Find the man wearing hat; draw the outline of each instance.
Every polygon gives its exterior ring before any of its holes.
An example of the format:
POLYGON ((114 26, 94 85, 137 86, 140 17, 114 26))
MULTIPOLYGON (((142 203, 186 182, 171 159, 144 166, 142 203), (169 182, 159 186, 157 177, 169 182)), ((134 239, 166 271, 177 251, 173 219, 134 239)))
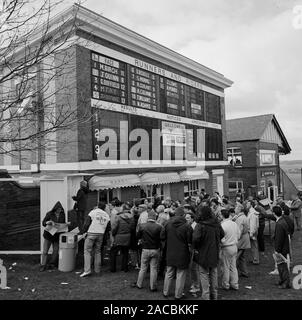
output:
POLYGON ((190 262, 190 246, 192 242, 192 229, 185 219, 185 213, 183 207, 178 207, 175 211, 175 215, 167 222, 162 231, 161 236, 162 240, 166 240, 167 250, 166 259, 167 265, 167 269, 165 277, 163 293, 164 297, 168 297, 172 281, 176 272, 175 298, 176 300, 183 298, 183 294, 186 277, 190 262))
POLYGON ((85 214, 87 202, 87 200, 88 186, 87 181, 84 180, 80 182, 80 188, 78 191, 76 196, 72 196, 72 199, 76 202, 74 206, 74 210, 76 211, 77 219, 77 224, 80 230, 81 231, 83 227, 85 218, 85 214))
POLYGON ((157 291, 157 278, 158 266, 160 254, 161 240, 160 236, 162 228, 160 224, 156 223, 157 214, 152 210, 148 212, 148 219, 146 223, 140 224, 138 229, 137 236, 138 239, 141 239, 142 248, 141 261, 141 266, 137 281, 137 282, 132 285, 133 287, 142 288, 143 283, 145 275, 150 264, 150 291, 157 291))

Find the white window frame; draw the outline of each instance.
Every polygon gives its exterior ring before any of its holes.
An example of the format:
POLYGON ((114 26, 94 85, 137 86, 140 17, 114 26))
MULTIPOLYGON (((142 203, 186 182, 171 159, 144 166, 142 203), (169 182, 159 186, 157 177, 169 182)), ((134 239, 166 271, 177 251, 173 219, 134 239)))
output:
POLYGON ((239 189, 242 190, 243 190, 243 181, 241 180, 231 180, 228 182, 228 188, 230 192, 238 191, 239 189), (230 185, 230 183, 236 183, 236 189, 232 188, 229 187, 230 185), (239 187, 239 182, 241 185, 241 187, 239 187))
POLYGON ((260 162, 260 166, 271 166, 276 165, 276 159, 275 154, 276 154, 275 150, 260 150, 259 153, 260 162), (264 156, 268 156, 272 157, 272 162, 267 162, 263 161, 263 157, 266 157, 264 156))
POLYGON ((242 162, 243 164, 242 157, 242 152, 241 147, 228 147, 227 150, 228 163, 232 166, 235 167, 242 167, 242 162), (238 159, 240 160, 240 164, 236 164, 236 160, 238 159), (231 160, 233 160, 233 164, 231 164, 231 160), (236 152, 235 150, 240 150, 236 152))
POLYGON ((188 185, 188 189, 186 192, 184 189, 184 193, 185 197, 192 196, 193 196, 194 192, 195 192, 199 193, 200 191, 199 180, 187 180, 189 181, 185 181, 184 184, 185 186, 188 185))

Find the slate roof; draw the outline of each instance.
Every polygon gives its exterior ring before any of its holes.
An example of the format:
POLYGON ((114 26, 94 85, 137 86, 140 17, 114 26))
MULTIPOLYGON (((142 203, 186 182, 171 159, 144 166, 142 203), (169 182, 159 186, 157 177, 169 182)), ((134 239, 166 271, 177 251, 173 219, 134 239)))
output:
POLYGON ((262 115, 242 118, 232 119, 226 121, 227 138, 227 142, 247 141, 256 140, 260 140, 264 132, 269 124, 273 121, 282 140, 285 153, 290 153, 291 149, 284 135, 278 122, 273 114, 266 114, 262 115))

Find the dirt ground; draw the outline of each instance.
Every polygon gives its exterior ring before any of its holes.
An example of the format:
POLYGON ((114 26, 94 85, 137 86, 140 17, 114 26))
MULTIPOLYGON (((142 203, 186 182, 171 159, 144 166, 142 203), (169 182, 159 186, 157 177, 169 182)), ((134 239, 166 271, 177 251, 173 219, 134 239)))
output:
MULTIPOLYGON (((39 256, 28 256, 0 255, 3 260, 8 272, 8 285, 11 289, 3 290, 0 289, 0 300, 139 300, 143 299, 150 300, 161 300, 165 299, 162 295, 163 279, 159 280, 158 292, 150 292, 148 288, 148 283, 145 279, 145 287, 141 290, 129 287, 136 280, 137 274, 137 270, 131 270, 127 273, 119 271, 115 273, 109 273, 108 258, 106 256, 105 265, 100 276, 93 276, 85 278, 80 278, 78 274, 82 271, 83 261, 83 256, 79 254, 76 271, 65 273, 56 270, 54 271, 39 272, 39 256)), ((259 266, 249 265, 250 278, 240 278, 240 287, 239 292, 219 290, 219 300, 302 300, 302 290, 289 289, 285 290, 279 289, 275 284, 278 280, 278 276, 269 275, 269 272, 273 270, 274 266, 272 255, 273 250, 270 237, 266 237, 266 251, 265 256, 261 258, 259 266)), ((302 232, 298 232, 294 235, 293 244, 293 254, 294 258, 293 265, 302 265, 302 232)), ((200 297, 194 298, 187 292, 187 300, 193 300, 200 299, 200 297)))

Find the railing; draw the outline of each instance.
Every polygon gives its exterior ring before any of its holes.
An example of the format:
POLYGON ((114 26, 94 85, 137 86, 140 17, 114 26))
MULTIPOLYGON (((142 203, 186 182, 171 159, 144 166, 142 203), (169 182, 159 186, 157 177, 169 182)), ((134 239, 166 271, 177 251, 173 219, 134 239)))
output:
POLYGON ((291 194, 296 194, 300 191, 299 190, 295 184, 287 174, 281 167, 280 169, 280 174, 282 186, 284 199, 289 200, 291 194))

